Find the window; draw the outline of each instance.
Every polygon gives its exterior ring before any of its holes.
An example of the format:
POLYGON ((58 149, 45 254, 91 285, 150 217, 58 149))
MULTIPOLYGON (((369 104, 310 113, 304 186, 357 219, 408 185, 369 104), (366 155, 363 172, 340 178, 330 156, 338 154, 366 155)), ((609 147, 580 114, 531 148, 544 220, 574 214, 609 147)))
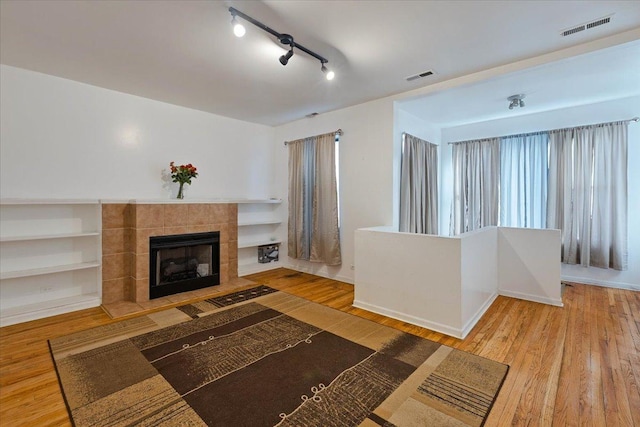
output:
POLYGON ((438 234, 438 187, 437 178, 438 146, 411 135, 404 133, 402 140, 400 198, 400 218, 399 231, 406 232, 428 234, 438 234))
POLYGON ((549 135, 547 131, 531 134, 510 136, 501 138, 500 145, 500 182, 499 225, 511 227, 545 228, 546 221, 548 159, 548 145, 549 135))
POLYGON ((615 122, 552 131, 456 143, 453 147, 454 195, 451 227, 453 235, 499 222, 492 222, 494 209, 499 212, 500 225, 507 226, 560 229, 562 233, 562 262, 622 270, 627 269, 627 164, 628 122, 615 122), (499 148, 499 164, 492 153, 495 147, 499 148), (500 177, 499 185, 492 181, 498 170, 500 177), (499 203, 494 196, 495 190, 499 192, 499 203), (499 140, 499 147, 493 143, 499 140))
POLYGON ((291 258, 316 262, 322 262, 328 265, 341 265, 341 256, 339 226, 337 141, 334 133, 322 135, 289 142, 289 207, 288 254, 291 258))

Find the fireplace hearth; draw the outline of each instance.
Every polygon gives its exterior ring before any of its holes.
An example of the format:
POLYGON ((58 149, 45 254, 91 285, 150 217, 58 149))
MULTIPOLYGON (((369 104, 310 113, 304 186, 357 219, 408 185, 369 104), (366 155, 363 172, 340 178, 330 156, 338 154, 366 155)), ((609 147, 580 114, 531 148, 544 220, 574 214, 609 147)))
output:
POLYGON ((157 298, 178 293, 199 289, 220 284, 220 232, 212 232, 150 237, 150 252, 149 299, 157 298))

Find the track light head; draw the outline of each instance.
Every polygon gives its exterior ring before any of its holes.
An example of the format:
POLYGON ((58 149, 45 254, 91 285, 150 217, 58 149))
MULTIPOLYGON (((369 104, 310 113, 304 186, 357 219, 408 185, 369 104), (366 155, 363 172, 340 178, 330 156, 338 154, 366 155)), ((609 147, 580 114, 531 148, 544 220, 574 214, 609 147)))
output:
POLYGON ((236 37, 242 37, 245 35, 246 31, 245 27, 238 21, 235 14, 233 14, 231 23, 233 28, 233 31, 236 37))
POLYGON ((335 73, 332 71, 327 69, 324 63, 323 62, 321 66, 321 70, 325 75, 326 79, 330 81, 331 79, 332 81, 335 76, 335 73))
POLYGON ((287 65, 289 60, 293 55, 293 47, 291 47, 291 49, 284 55, 282 55, 279 59, 280 63, 284 66, 286 66, 287 65))

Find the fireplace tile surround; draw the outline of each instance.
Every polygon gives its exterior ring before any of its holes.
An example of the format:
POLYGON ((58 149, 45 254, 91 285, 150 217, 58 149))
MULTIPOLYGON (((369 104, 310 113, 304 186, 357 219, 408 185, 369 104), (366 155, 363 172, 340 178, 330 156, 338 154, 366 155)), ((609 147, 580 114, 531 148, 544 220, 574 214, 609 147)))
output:
POLYGON ((237 279, 238 264, 237 259, 237 204, 233 203, 102 203, 102 297, 103 305, 116 305, 122 302, 132 302, 146 306, 152 303, 149 299, 149 236, 155 236, 214 231, 220 231, 220 284, 224 285, 237 279))

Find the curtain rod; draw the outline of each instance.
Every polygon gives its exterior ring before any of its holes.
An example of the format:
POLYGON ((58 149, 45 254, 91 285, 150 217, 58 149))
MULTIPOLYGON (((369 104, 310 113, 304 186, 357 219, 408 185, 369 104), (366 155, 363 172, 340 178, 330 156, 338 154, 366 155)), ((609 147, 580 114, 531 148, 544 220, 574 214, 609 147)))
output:
MULTIPOLYGON (((336 131, 332 132, 328 132, 329 135, 331 133, 333 133, 339 135, 343 135, 343 133, 342 129, 337 129, 336 131)), ((320 134, 309 137, 303 138, 301 139, 313 138, 318 137, 324 135, 326 135, 327 133, 323 134, 320 134)), ((294 141, 284 141, 284 144, 285 146, 292 142, 296 142, 294 141)))
POLYGON ((573 129, 586 127, 599 126, 606 125, 619 122, 636 122, 640 121, 640 117, 636 117, 626 120, 600 123, 588 125, 582 125, 556 129, 539 131, 527 133, 507 135, 477 139, 468 140, 452 142, 449 142, 448 145, 452 145, 470 142, 475 141, 482 141, 497 138, 504 138, 526 136, 538 134, 548 132, 552 132, 573 129))

